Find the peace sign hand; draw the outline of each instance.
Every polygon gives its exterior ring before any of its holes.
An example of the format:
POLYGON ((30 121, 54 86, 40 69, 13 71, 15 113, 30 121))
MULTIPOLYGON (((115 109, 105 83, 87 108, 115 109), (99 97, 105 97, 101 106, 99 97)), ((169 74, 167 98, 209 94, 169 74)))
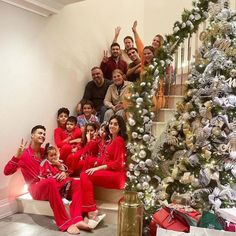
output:
POLYGON ((24 151, 28 142, 26 140, 25 143, 23 138, 22 137, 21 142, 20 147, 19 147, 15 156, 15 157, 20 158, 24 151))
POLYGON ((103 61, 102 59, 103 63, 106 63, 108 60, 108 51, 106 50, 104 50, 103 57, 103 61))

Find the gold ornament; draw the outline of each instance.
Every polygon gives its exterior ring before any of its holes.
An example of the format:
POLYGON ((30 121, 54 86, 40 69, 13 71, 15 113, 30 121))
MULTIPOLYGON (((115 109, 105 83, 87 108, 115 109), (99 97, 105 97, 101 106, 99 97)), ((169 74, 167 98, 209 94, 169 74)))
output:
POLYGON ((221 129, 218 127, 213 127, 212 130, 212 134, 216 136, 217 137, 221 135, 221 129))

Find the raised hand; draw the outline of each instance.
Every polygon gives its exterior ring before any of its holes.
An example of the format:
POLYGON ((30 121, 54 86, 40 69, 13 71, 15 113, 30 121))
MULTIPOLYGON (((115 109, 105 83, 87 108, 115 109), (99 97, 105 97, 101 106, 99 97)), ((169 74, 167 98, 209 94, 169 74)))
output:
POLYGON ((115 36, 118 37, 121 30, 121 27, 119 26, 115 28, 115 36))
POLYGON ((133 24, 132 29, 133 33, 137 32, 136 28, 137 30, 137 20, 135 20, 133 24))
POLYGON ((90 133, 87 133, 86 135, 87 141, 88 143, 91 139, 90 133))
POLYGON ((22 137, 20 147, 18 149, 16 153, 15 157, 20 158, 22 155, 25 149, 28 142, 26 140, 25 143, 23 138, 22 137))
POLYGON ((102 60, 105 64, 108 60, 108 50, 104 50, 103 56, 103 60, 102 60))

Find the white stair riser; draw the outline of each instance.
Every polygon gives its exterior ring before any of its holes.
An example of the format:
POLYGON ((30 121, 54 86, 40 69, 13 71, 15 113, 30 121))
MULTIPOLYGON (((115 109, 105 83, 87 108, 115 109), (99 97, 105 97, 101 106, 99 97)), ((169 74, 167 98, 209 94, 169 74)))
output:
POLYGON ((176 104, 179 102, 183 101, 183 98, 185 97, 181 96, 176 96, 170 95, 172 96, 165 96, 165 108, 174 108, 174 109, 176 108, 176 104))
POLYGON ((185 91, 185 85, 177 84, 176 85, 172 85, 170 88, 170 93, 168 94, 173 95, 183 95, 185 91))
POLYGON ((108 189, 96 186, 94 189, 94 193, 95 199, 100 200, 106 202, 110 202, 117 203, 123 196, 124 195, 123 190, 112 189, 108 189))
POLYGON ((166 127, 166 122, 153 122, 152 130, 152 134, 154 135, 156 139, 158 139, 165 129, 166 127))
POLYGON ((162 109, 158 112, 157 117, 157 121, 160 122, 167 122, 169 121, 174 117, 175 111, 174 109, 162 109))
MULTIPOLYGON (((18 212, 30 214, 36 214, 40 215, 53 216, 53 212, 48 201, 43 201, 27 199, 17 198, 17 200, 18 212)), ((99 211, 99 212, 104 213, 107 215, 104 220, 105 223, 112 224, 117 224, 118 210, 118 203, 111 203, 107 204, 102 202, 97 201, 97 207, 99 211)), ((69 205, 65 205, 68 212, 69 212, 69 205)))

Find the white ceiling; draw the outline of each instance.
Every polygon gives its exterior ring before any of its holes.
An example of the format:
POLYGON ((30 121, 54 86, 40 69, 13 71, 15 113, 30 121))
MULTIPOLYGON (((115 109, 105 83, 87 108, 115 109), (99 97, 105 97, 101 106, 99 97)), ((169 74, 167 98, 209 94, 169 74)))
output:
POLYGON ((19 7, 32 12, 36 14, 38 14, 42 16, 47 17, 52 14, 56 14, 65 6, 69 4, 77 2, 83 1, 85 0, 0 0, 7 3, 8 3, 17 7, 19 7))

